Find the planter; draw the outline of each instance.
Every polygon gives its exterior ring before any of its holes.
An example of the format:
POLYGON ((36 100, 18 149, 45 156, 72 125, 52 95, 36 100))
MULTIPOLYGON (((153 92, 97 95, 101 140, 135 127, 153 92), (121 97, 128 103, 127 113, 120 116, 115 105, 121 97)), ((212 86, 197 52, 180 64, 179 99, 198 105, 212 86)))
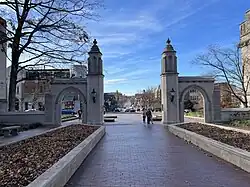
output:
MULTIPOLYGON (((179 126, 187 124, 188 123, 182 123, 184 124, 170 125, 167 126, 170 132, 183 139, 190 142, 204 150, 211 153, 216 156, 235 165, 248 172, 250 172, 250 152, 247 151, 221 142, 190 131, 180 127, 179 126)), ((247 133, 246 136, 250 136, 247 133)), ((238 132, 236 133, 240 133, 242 132, 238 132)), ((212 125, 207 125, 210 126, 212 125)), ((221 127, 216 127, 219 128, 221 127)), ((222 129, 225 130, 227 129, 222 129)))
POLYGON ((55 186, 57 187, 64 186, 86 157, 99 141, 105 133, 105 127, 81 125, 80 123, 76 125, 72 125, 65 127, 61 127, 43 134, 4 146, 0 147, 0 159, 4 161, 0 163, 1 170, 0 181, 0 187, 25 186, 33 187, 37 186, 42 187, 55 186), (12 171, 15 175, 11 174, 12 171))

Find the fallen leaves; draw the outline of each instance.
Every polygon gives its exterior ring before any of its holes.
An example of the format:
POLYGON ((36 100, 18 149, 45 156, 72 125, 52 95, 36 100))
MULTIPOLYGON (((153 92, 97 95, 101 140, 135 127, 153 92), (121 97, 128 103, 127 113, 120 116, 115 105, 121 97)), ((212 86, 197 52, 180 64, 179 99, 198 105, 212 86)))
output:
POLYGON ((177 125, 180 127, 185 129, 196 133, 223 143, 239 148, 249 151, 250 151, 250 135, 245 133, 238 132, 236 131, 223 129, 218 127, 211 126, 198 123, 186 123, 188 124, 177 125))
POLYGON ((14 187, 12 186, 21 187, 26 186, 44 172, 75 147, 96 130, 98 127, 93 126, 89 126, 78 124, 69 126, 41 135, 37 136, 6 146, 0 147, 0 187, 14 187))

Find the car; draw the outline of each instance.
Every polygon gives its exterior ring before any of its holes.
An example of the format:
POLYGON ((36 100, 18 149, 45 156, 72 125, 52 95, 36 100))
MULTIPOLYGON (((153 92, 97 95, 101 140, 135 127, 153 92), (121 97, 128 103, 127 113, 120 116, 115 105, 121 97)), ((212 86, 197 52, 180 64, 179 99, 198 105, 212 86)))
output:
POLYGON ((76 114, 76 112, 74 110, 70 109, 62 109, 62 113, 60 114, 76 114))
POLYGON ((120 109, 116 108, 115 110, 114 108, 114 112, 120 112, 120 109))
POLYGON ((135 109, 131 109, 130 112, 136 112, 136 110, 135 109))
POLYGON ((25 110, 25 112, 33 112, 38 110, 35 109, 29 109, 25 110))
POLYGON ((125 109, 125 112, 130 112, 130 109, 125 109))

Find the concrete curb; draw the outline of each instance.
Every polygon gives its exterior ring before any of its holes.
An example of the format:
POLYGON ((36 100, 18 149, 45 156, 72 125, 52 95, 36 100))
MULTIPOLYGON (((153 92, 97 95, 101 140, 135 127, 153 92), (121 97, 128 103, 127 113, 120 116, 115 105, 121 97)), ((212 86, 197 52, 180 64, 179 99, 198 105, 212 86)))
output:
POLYGON ((73 117, 69 118, 66 118, 61 120, 61 122, 65 122, 75 120, 80 118, 78 117, 73 117))
POLYGON ((235 165, 248 172, 250 172, 250 152, 237 148, 234 147, 220 142, 206 137, 187 130, 181 128, 176 126, 177 125, 168 125, 167 127, 170 132, 179 137, 185 140, 190 142, 206 151, 207 151, 220 158, 234 165, 235 165))
POLYGON ((73 117, 71 118, 66 118, 61 120, 62 124, 63 122, 72 121, 80 118, 78 117, 73 117))
POLYGON ((194 120, 196 122, 204 122, 204 118, 200 117, 188 116, 184 115, 184 118, 191 119, 189 120, 194 120))
POLYGON ((105 127, 101 126, 101 127, 88 137, 82 142, 63 157, 50 168, 47 170, 27 186, 28 187, 63 187, 68 181, 75 172, 77 170, 88 155, 105 134, 105 127))

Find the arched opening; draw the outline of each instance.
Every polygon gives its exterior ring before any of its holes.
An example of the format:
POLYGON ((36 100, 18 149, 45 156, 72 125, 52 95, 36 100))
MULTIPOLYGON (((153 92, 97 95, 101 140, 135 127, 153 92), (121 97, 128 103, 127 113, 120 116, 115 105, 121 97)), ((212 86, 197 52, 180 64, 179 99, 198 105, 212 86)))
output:
POLYGON ((62 119, 63 119, 80 115, 79 114, 79 110, 81 113, 81 118, 80 120, 84 123, 88 122, 87 121, 87 106, 86 108, 87 101, 84 95, 78 88, 72 87, 68 87, 64 89, 57 95, 57 96, 55 100, 55 110, 54 117, 55 121, 57 124, 61 124, 62 119))
POLYGON ((197 120, 200 121, 200 117, 201 118, 205 119, 202 121, 207 122, 211 122, 212 118, 211 109, 211 99, 203 88, 199 86, 195 85, 191 85, 184 89, 180 94, 180 104, 179 108, 180 122, 184 122, 184 115, 186 115, 192 117, 198 117, 197 120))

